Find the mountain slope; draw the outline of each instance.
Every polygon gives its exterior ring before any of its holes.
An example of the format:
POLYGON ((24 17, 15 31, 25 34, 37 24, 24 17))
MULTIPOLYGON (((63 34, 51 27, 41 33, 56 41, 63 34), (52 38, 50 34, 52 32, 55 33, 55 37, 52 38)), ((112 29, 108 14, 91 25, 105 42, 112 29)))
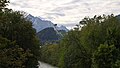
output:
POLYGON ((52 27, 53 28, 56 30, 66 30, 64 31, 68 32, 68 29, 64 26, 62 26, 58 27, 55 23, 54 25, 51 21, 45 20, 43 20, 38 17, 35 17, 29 14, 27 17, 27 19, 31 21, 33 25, 33 28, 35 28, 37 32, 38 32, 46 28, 52 27))
POLYGON ((50 43, 57 43, 64 35, 64 33, 65 35, 67 31, 68 33, 68 29, 64 26, 63 25, 59 27, 58 28, 57 24, 53 24, 52 22, 47 20, 43 20, 39 17, 35 17, 29 14, 27 17, 27 19, 31 21, 33 25, 33 28, 35 28, 37 32, 36 34, 39 39, 43 44, 47 42, 50 43))
POLYGON ((47 43, 45 42, 51 43, 55 43, 55 42, 60 40, 61 39, 61 35, 57 34, 55 30, 53 30, 55 29, 51 27, 49 28, 43 29, 43 30, 37 33, 37 37, 39 38, 42 43, 47 43))

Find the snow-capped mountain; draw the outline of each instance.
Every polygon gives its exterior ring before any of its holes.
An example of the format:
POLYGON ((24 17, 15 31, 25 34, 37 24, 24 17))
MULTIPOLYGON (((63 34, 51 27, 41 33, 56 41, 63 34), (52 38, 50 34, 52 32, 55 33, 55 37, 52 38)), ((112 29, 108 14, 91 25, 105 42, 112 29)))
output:
POLYGON ((59 27, 51 22, 52 21, 44 20, 40 19, 40 17, 35 17, 29 14, 27 17, 27 19, 31 21, 33 24, 33 28, 35 28, 37 32, 38 32, 46 28, 50 28, 51 27, 55 29, 53 30, 66 30, 64 31, 68 32, 68 29, 64 26, 63 25, 59 27))
POLYGON ((61 25, 60 27, 56 27, 57 30, 66 30, 64 31, 68 32, 68 30, 65 26, 61 25))

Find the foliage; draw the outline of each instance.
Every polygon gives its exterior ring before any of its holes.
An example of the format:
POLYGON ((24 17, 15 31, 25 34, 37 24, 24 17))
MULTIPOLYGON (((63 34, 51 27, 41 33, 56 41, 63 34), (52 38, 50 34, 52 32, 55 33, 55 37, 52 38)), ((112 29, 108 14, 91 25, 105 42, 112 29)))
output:
POLYGON ((2 13, 1 12, 0 21, 0 34, 1 36, 6 38, 12 41, 16 41, 17 44, 22 48, 26 50, 31 50, 31 53, 35 56, 31 57, 28 57, 33 60, 29 60, 25 63, 29 63, 28 64, 26 64, 31 67, 35 67, 34 65, 36 65, 37 66, 38 61, 37 57, 39 56, 39 42, 36 37, 35 35, 35 31, 32 27, 32 26, 31 22, 27 21, 21 13, 16 11, 17 12, 11 11, 7 12, 9 11, 2 13), (31 66, 29 65, 33 65, 33 66, 31 66))
POLYGON ((7 0, 0 0, 0 10, 1 12, 4 8, 5 10, 5 7, 9 4, 6 4, 10 2, 7 0))
POLYGON ((68 32, 67 34, 62 40, 58 46, 59 48, 58 50, 53 48, 52 48, 53 51, 49 51, 52 49, 50 48, 48 48, 52 46, 44 46, 42 49, 43 57, 42 55, 43 61, 45 61, 51 63, 53 63, 50 61, 57 61, 59 62, 55 64, 57 65, 61 68, 119 68, 120 66, 120 57, 119 53, 120 49, 120 29, 120 22, 118 18, 112 14, 107 16, 106 15, 100 16, 95 16, 92 18, 85 18, 81 21, 80 22, 78 26, 74 29, 68 32), (52 59, 50 60, 52 57, 51 55, 58 56, 60 56, 55 59, 52 59), (55 51, 55 50, 59 53, 57 54, 51 54, 55 52, 55 51), (49 57, 49 59, 47 58, 49 57), (105 45, 102 45, 103 44, 105 45))
POLYGON ((27 62, 28 58, 26 57, 34 56, 29 52, 31 51, 27 50, 25 51, 22 47, 21 49, 18 45, 17 46, 15 42, 11 42, 11 41, 5 38, 0 37, 0 59, 1 57, 0 62, 0 67, 3 68, 9 68, 7 67, 14 68, 26 68, 25 63, 26 60, 27 62))
POLYGON ((55 44, 50 44, 52 45, 46 45, 41 47, 41 61, 49 63, 55 66, 57 66, 59 57, 59 46, 55 44))
POLYGON ((79 67, 84 68, 82 67, 88 68, 89 66, 88 62, 89 63, 91 63, 89 60, 89 55, 84 48, 80 43, 80 34, 79 36, 80 32, 81 31, 75 30, 70 30, 72 31, 68 32, 68 34, 62 41, 60 47, 61 45, 60 49, 61 47, 61 53, 64 53, 60 55, 62 56, 61 57, 59 63, 60 61, 59 66, 62 68, 77 68, 79 67), (62 65, 61 63, 62 61, 62 65), (87 67, 86 65, 87 63, 87 67))
MULTIPOLYGON (((91 68, 93 64, 92 62, 92 58, 94 53, 100 45, 101 44, 107 44, 108 46, 109 47, 105 47, 108 48, 113 44, 116 49, 116 53, 119 53, 119 49, 120 43, 119 44, 120 38, 119 40, 120 36, 120 22, 112 13, 111 15, 105 16, 106 15, 100 16, 94 16, 94 18, 85 18, 81 21, 80 21, 79 25, 76 26, 78 27, 73 30, 67 33, 69 34, 65 36, 65 39, 61 42, 61 46, 60 44, 62 51, 59 53, 63 53, 61 55, 59 64, 61 68, 91 68)), ((113 65, 113 66, 115 65, 119 67, 119 60, 117 57, 116 59, 112 59, 115 61, 113 65)), ((101 58, 97 58, 96 61, 102 60, 101 59, 101 58)), ((105 62, 109 65, 106 66, 111 66, 110 63, 105 62)), ((108 61, 109 61, 109 59, 105 59, 108 61)), ((98 64, 101 65, 102 67, 102 64, 98 64)), ((105 58, 104 56, 103 58, 105 58)), ((111 62, 113 62, 112 60, 111 62)), ((104 65, 103 67, 105 67, 104 65)), ((104 52, 103 53, 104 55, 104 52)))
MULTIPOLYGON (((81 30, 81 44, 84 45, 85 49, 89 51, 87 52, 92 55, 91 56, 92 58, 93 53, 96 51, 100 44, 107 44, 107 45, 102 46, 108 48, 109 48, 109 46, 114 45, 116 49, 118 49, 118 51, 115 52, 118 53, 119 53, 119 50, 120 42, 119 44, 120 38, 119 40, 120 36, 120 29, 119 31, 120 27, 120 22, 113 14, 106 16, 105 15, 96 17, 98 16, 93 17, 95 18, 85 18, 84 21, 85 22, 84 25, 81 30), (108 47, 106 46, 108 45, 108 47)), ((105 65, 108 66, 109 68, 109 66, 113 67, 112 66, 111 64, 106 62, 106 64, 110 64, 109 65, 105 65)), ((98 61, 102 58, 97 58, 96 61, 98 61)), ((109 59, 108 59, 107 59, 104 61, 102 62, 109 61, 109 59)), ((112 59, 115 61, 118 59, 119 60, 117 57, 116 59, 112 59)), ((100 65, 103 67, 106 67, 104 66, 102 66, 102 64, 97 64, 100 65)), ((108 50, 107 50, 108 52, 110 51, 108 50)), ((103 54, 105 53, 103 52, 102 52, 103 54)), ((105 58, 105 57, 106 56, 102 57, 105 58)), ((98 66, 98 67, 102 68, 99 66, 98 66)), ((100 53, 99 55, 101 55, 100 53)), ((109 55, 108 56, 109 58, 109 55)))
MULTIPOLYGON (((40 49, 39 45, 40 47, 39 41, 36 36, 36 32, 35 29, 32 28, 32 23, 25 18, 24 19, 24 14, 22 12, 9 10, 10 9, 5 9, 7 10, 2 11, 4 10, 0 11, 0 36, 2 36, 2 37, 7 39, 11 41, 9 42, 16 42, 16 44, 12 49, 12 46, 9 47, 11 48, 8 48, 6 52, 3 52, 5 53, 1 55, 6 55, 6 53, 9 53, 9 56, 5 58, 8 59, 9 59, 11 53, 12 55, 12 53, 15 54, 12 52, 19 51, 17 52, 21 51, 19 52, 25 54, 28 52, 31 54, 33 55, 31 56, 27 56, 26 54, 26 56, 22 58, 24 61, 21 61, 21 63, 25 63, 22 65, 25 65, 26 68, 37 68, 39 58, 40 54, 40 49), (28 59, 26 60, 23 59, 26 58, 28 59), (15 46, 18 45, 20 46, 15 46), (11 50, 13 49, 14 51, 11 50), (16 51, 15 49, 16 47, 16 51), (20 50, 21 49, 23 50, 20 50), (9 51, 11 52, 8 52, 9 51)), ((9 1, 6 0, 1 0, 0 3, 1 4, 5 5, 5 6, 1 6, 3 7, 2 9, 6 8, 5 7, 7 2, 9 1)), ((11 59, 17 57, 17 55, 12 57, 11 58, 11 59)), ((1 49, 1 50, 5 50, 3 49, 1 49)), ((20 56, 22 56, 21 54, 20 56)), ((14 68, 14 66, 12 67, 14 68)), ((5 49, 6 50, 6 47, 5 49)))
POLYGON ((115 64, 118 63, 119 63, 120 57, 119 50, 117 49, 116 48, 114 45, 109 45, 111 46, 105 45, 100 45, 93 55, 93 64, 94 62, 93 67, 96 68, 119 68, 120 66, 118 65, 115 64))
MULTIPOLYGON (((68 33, 64 38, 59 45, 54 45, 54 44, 43 46, 41 48, 41 60, 45 62, 49 63, 53 65, 58 66, 61 68, 119 68, 120 66, 120 41, 120 20, 118 20, 118 18, 112 14, 107 16, 106 15, 100 16, 96 16, 96 15, 92 18, 87 17, 85 18, 81 21, 80 22, 75 29, 68 32, 68 33)), ((21 12, 15 11, 10 10, 5 8, 6 6, 9 1, 7 0, 0 0, 0 59, 0 67, 5 68, 9 67, 12 68, 37 68, 40 51, 39 42, 35 35, 35 29, 32 28, 32 23, 24 18, 24 16, 21 12)))

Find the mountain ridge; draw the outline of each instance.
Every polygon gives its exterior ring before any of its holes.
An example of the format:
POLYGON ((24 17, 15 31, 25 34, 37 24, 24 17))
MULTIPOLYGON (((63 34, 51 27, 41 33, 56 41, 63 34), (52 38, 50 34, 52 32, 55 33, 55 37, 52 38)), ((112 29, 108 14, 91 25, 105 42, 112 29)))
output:
POLYGON ((54 44, 52 43, 58 43, 60 39, 64 37, 65 34, 69 31, 66 27, 62 25, 58 27, 57 24, 53 24, 51 21, 40 19, 40 17, 35 17, 29 14, 26 18, 30 21, 32 22, 33 28, 37 29, 36 30, 36 34, 42 44, 50 43, 54 44))
POLYGON ((33 28, 35 28, 37 32, 37 33, 42 30, 46 28, 52 27, 53 28, 56 30, 65 30, 67 33, 69 31, 66 27, 62 25, 59 27, 58 28, 57 24, 53 24, 51 21, 47 20, 40 19, 40 17, 35 17, 30 14, 29 15, 28 14, 26 18, 32 22, 33 26, 33 28))

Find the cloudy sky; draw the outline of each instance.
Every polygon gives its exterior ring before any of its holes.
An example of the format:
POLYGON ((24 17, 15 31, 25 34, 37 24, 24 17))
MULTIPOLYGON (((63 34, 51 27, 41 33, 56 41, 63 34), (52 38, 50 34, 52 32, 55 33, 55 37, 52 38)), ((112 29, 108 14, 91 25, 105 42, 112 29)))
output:
POLYGON ((70 28, 75 25, 82 19, 86 16, 94 17, 93 16, 95 15, 110 14, 112 13, 116 15, 120 14, 120 0, 10 0, 11 4, 10 2, 9 8, 13 8, 11 9, 16 10, 24 11, 33 15, 34 16, 41 16, 39 17, 47 19, 49 20, 53 22, 53 23, 62 24, 68 27, 69 28, 70 28))

